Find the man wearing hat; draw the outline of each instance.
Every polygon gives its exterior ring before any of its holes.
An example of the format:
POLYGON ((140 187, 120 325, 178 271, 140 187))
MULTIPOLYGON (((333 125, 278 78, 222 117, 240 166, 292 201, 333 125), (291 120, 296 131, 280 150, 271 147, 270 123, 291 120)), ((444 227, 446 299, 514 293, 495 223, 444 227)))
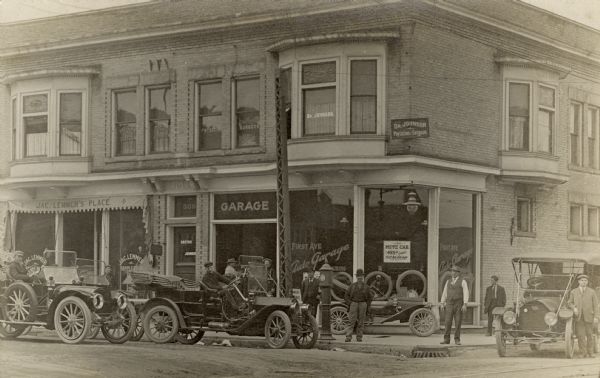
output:
POLYGON ((314 278, 314 269, 310 268, 307 277, 302 281, 301 286, 301 294, 302 302, 308 304, 312 315, 316 317, 317 309, 320 301, 319 292, 319 281, 314 278))
POLYGON ((349 306, 349 325, 346 329, 346 342, 350 342, 352 339, 352 335, 355 323, 357 323, 356 328, 356 339, 358 342, 362 342, 363 331, 367 310, 373 298, 373 296, 368 286, 364 281, 364 273, 362 269, 357 269, 356 274, 356 282, 352 283, 346 292, 345 297, 345 301, 349 306))
POLYGON ((226 261, 227 265, 224 272, 224 276, 227 278, 231 279, 236 277, 237 276, 237 272, 235 268, 235 266, 237 262, 235 258, 230 258, 226 261))
POLYGON ((450 336, 453 318, 455 325, 455 329, 454 340, 456 345, 461 345, 460 337, 462 318, 462 313, 466 310, 469 297, 469 290, 466 282, 460 275, 460 268, 455 265, 451 267, 451 278, 446 281, 440 302, 440 308, 445 309, 445 330, 444 339, 441 344, 450 344, 450 336))
POLYGON ((506 303, 506 296, 504 288, 498 284, 499 277, 495 275, 491 275, 491 285, 486 289, 486 293, 484 299, 484 313, 488 313, 488 318, 487 331, 486 336, 492 336, 493 314, 493 309, 496 307, 504 307, 506 303))
POLYGON ((227 278, 215 271, 214 271, 212 262, 208 262, 204 264, 205 269, 205 273, 202 279, 202 282, 212 289, 219 290, 223 289, 230 281, 227 278))
POLYGON ((9 277, 14 280, 19 280, 27 282, 32 282, 33 278, 29 276, 26 268, 24 264, 24 253, 21 251, 15 251, 14 256, 14 261, 10 264, 9 269, 9 277))
POLYGON ((568 305, 573 311, 575 322, 575 331, 579 346, 579 350, 583 357, 594 357, 593 342, 593 329, 594 323, 598 321, 599 312, 598 305, 598 299, 594 290, 588 287, 589 276, 582 274, 577 277, 579 286, 571 291, 569 296, 568 305))

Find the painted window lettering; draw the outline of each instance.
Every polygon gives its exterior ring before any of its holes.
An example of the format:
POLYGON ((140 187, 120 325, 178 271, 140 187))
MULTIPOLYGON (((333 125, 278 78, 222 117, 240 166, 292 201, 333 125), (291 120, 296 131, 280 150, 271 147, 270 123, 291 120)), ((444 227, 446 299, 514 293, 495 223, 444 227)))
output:
POLYGON ((269 201, 250 201, 244 202, 238 201, 240 202, 225 202, 221 204, 221 211, 269 211, 269 201))

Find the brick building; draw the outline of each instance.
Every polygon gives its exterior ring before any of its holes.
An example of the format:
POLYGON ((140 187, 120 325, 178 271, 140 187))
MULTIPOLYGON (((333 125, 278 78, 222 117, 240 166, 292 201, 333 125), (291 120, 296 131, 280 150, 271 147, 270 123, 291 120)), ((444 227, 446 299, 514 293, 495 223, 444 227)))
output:
POLYGON ((199 279, 204 261, 215 261, 218 270, 223 270, 227 259, 253 254, 277 260, 276 181, 276 139, 277 79, 288 138, 293 277, 296 288, 304 271, 328 261, 344 280, 358 268, 392 279, 391 290, 401 296, 420 295, 436 303, 451 263, 461 266, 472 288, 469 321, 479 323, 483 290, 490 275, 496 273, 512 292, 510 258, 524 251, 600 251, 600 32, 517 1, 453 1, 257 1, 241 2, 172 0, 0 25, 0 133, 5 147, 0 150, 0 194, 4 247, 38 255, 45 249, 74 249, 83 257, 101 259, 118 266, 130 254, 149 255, 154 270, 199 279))

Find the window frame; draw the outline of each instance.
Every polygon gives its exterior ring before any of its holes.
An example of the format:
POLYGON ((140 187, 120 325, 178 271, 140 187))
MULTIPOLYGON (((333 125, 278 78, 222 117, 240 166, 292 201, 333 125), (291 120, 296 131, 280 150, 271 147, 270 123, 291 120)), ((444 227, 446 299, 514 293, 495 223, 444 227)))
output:
POLYGON ((587 167, 594 169, 600 169, 600 153, 599 155, 600 146, 599 142, 600 136, 600 107, 592 105, 588 105, 585 114, 586 114, 585 127, 586 128, 585 135, 587 154, 586 152, 587 167), (590 138, 590 131, 592 135, 590 138), (594 149, 590 148, 591 145, 594 149))
POLYGON ((305 61, 299 63, 299 96, 300 108, 298 109, 301 116, 301 122, 300 129, 301 137, 319 137, 337 135, 338 131, 339 111, 339 89, 340 67, 339 59, 324 58, 326 59, 322 59, 305 61), (307 135, 305 131, 305 91, 315 89, 330 89, 334 87, 336 110, 333 130, 333 133, 312 134, 307 135), (331 82, 310 84, 302 84, 304 66, 321 64, 322 63, 331 63, 335 63, 335 81, 331 82))
POLYGON ((18 109, 19 105, 18 96, 12 96, 11 99, 11 161, 17 161, 17 140, 18 122, 19 114, 18 109))
POLYGON ((264 116, 261 107, 261 87, 262 77, 258 73, 253 75, 245 75, 232 78, 231 83, 231 146, 235 149, 243 149, 260 147, 261 141, 263 118, 264 116), (237 84, 242 81, 249 81, 252 80, 256 80, 258 92, 257 94, 258 102, 258 119, 257 123, 258 141, 256 144, 250 145, 240 146, 238 142, 238 114, 237 110, 238 96, 238 88, 237 84))
POLYGON ((535 123, 537 132, 536 143, 536 151, 543 153, 546 153, 550 155, 554 155, 554 137, 556 126, 557 93, 557 89, 555 87, 542 83, 538 83, 537 87, 538 91, 537 112, 537 119, 535 123), (551 114, 550 121, 550 130, 549 151, 544 151, 540 149, 540 130, 541 126, 540 122, 539 115, 541 111, 546 112, 551 114), (553 94, 553 107, 542 105, 540 100, 541 96, 540 93, 542 92, 541 88, 552 90, 553 94))
POLYGON ((507 95, 506 100, 506 124, 507 142, 506 147, 508 151, 518 151, 527 152, 531 151, 533 142, 532 133, 532 129, 533 119, 532 115, 533 99, 533 84, 531 81, 513 80, 508 80, 507 82, 506 91, 507 95), (511 143, 510 145, 511 138, 510 117, 511 119, 510 108, 510 92, 511 84, 524 85, 528 85, 528 116, 527 139, 527 146, 524 148, 511 148, 511 143))
POLYGON ((571 202, 569 205, 569 235, 573 237, 579 237, 583 236, 584 226, 584 205, 579 203, 571 202), (579 210, 579 229, 577 232, 573 232, 573 224, 572 209, 577 207, 579 210))
POLYGON ((51 111, 52 107, 51 90, 43 90, 45 91, 40 91, 21 93, 20 99, 21 99, 19 108, 21 131, 22 137, 20 143, 21 144, 22 158, 26 159, 29 158, 38 158, 51 156, 50 148, 51 144, 50 140, 51 134, 51 111), (27 134, 25 128, 25 119, 32 117, 43 117, 44 115, 46 119, 45 154, 29 155, 26 148, 27 140, 27 134), (23 108, 24 106, 24 98, 32 96, 36 96, 39 95, 46 95, 47 99, 47 107, 45 112, 25 113, 23 108))
POLYGON ((57 120, 56 124, 58 139, 57 143, 58 150, 57 152, 58 156, 81 156, 82 154, 84 142, 84 120, 85 110, 84 105, 85 103, 84 98, 85 94, 80 91, 70 90, 59 90, 56 97, 57 105, 56 104, 57 112, 57 120), (81 116, 80 133, 79 154, 65 154, 61 153, 61 145, 62 141, 60 113, 61 97, 64 94, 81 94, 81 116))
POLYGON ((586 216, 587 220, 586 229, 585 235, 591 238, 597 239, 600 238, 600 206, 587 206, 586 216), (595 227, 592 228, 590 224, 591 210, 595 211, 595 227))
MULTIPOLYGON (((167 149, 163 151, 157 151, 155 147, 153 149, 153 139, 152 141, 153 132, 151 122, 155 120, 150 118, 150 103, 151 99, 150 92, 156 90, 167 89, 169 92, 167 103, 172 113, 174 110, 172 98, 172 86, 170 82, 165 84, 150 85, 144 87, 144 134, 145 146, 144 151, 146 155, 167 154, 172 152, 171 143, 172 137, 171 137, 173 125, 173 114, 169 114, 168 122, 167 141, 167 149)), ((158 121, 163 121, 167 118, 157 118, 158 121)))
POLYGON ((379 100, 379 88, 380 84, 378 79, 380 74, 379 60, 375 57, 370 57, 366 56, 362 57, 358 57, 350 56, 348 59, 348 66, 347 70, 349 79, 348 86, 348 131, 349 135, 377 135, 379 112, 378 110, 380 105, 379 100), (357 61, 374 61, 376 69, 375 80, 375 84, 376 88, 375 93, 375 130, 372 132, 352 132, 352 127, 352 63, 357 61))
POLYGON ((225 110, 226 105, 224 96, 223 85, 223 81, 220 77, 215 79, 205 80, 199 80, 194 82, 194 151, 197 152, 213 151, 223 149, 223 135, 225 131, 226 124, 225 115, 226 115, 225 110), (220 124, 221 139, 218 148, 200 148, 201 123, 200 119, 204 117, 221 117, 220 124), (217 113, 212 113, 205 115, 201 115, 200 112, 201 92, 200 90, 202 85, 209 85, 211 84, 220 84, 221 90, 220 95, 221 111, 217 113))
POLYGON ((129 157, 137 155, 138 133, 137 131, 139 119, 139 110, 137 105, 138 91, 138 87, 126 87, 128 88, 113 89, 111 92, 111 108, 112 118, 111 122, 112 126, 112 157, 129 157), (136 117, 135 122, 124 123, 124 122, 117 124, 117 115, 118 111, 117 96, 119 94, 133 92, 136 102, 136 111, 135 115, 136 117), (135 138, 134 145, 134 149, 133 153, 124 154, 118 152, 119 137, 118 128, 121 124, 133 125, 135 138))
POLYGON ((535 203, 533 199, 529 197, 519 196, 516 200, 516 221, 515 234, 518 236, 535 236, 534 220, 535 218, 534 212, 535 210, 535 203), (521 208, 520 203, 524 202, 526 203, 527 211, 528 212, 526 221, 527 229, 521 229, 519 220, 522 218, 521 212, 521 208))
POLYGON ((568 145, 569 157, 569 165, 576 166, 582 166, 583 162, 583 131, 584 122, 583 118, 584 112, 584 104, 580 102, 571 100, 569 106, 569 141, 568 145), (579 118, 579 124, 575 126, 575 108, 578 108, 579 118), (577 148, 576 157, 573 149, 573 141, 574 135, 577 142, 577 148), (577 161, 573 161, 574 156, 577 161))

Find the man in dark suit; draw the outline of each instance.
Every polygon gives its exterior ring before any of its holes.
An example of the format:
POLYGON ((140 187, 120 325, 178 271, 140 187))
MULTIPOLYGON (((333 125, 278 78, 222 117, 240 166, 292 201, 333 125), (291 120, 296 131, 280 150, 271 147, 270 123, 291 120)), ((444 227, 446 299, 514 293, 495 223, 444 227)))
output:
POLYGON ((303 280, 301 287, 301 297, 303 303, 309 304, 310 308, 311 314, 316 317, 317 309, 318 305, 320 301, 319 290, 319 284, 318 280, 314 276, 314 271, 312 268, 308 273, 307 278, 303 280))
POLYGON ((493 314, 493 309, 496 307, 504 307, 506 303, 506 298, 505 289, 498 284, 499 277, 495 275, 491 275, 491 285, 487 287, 485 296, 484 301, 484 313, 487 313, 488 317, 487 331, 486 336, 492 336, 493 314))
POLYGON ((593 289, 587 287, 589 278, 584 273, 578 276, 579 287, 571 290, 567 306, 573 310, 575 325, 575 331, 579 346, 579 350, 583 357, 594 357, 593 342, 593 329, 594 323, 598 321, 599 312, 597 295, 593 289))

